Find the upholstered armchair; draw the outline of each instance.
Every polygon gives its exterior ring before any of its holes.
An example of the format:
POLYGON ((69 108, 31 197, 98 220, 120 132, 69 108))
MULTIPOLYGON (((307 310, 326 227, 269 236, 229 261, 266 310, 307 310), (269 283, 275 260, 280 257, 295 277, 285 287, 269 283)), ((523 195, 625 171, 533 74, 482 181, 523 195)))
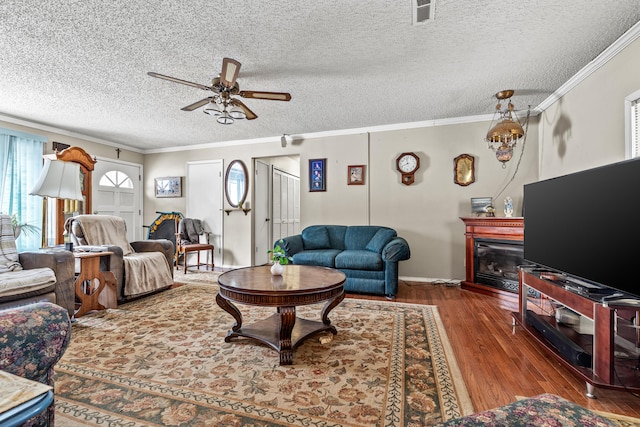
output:
MULTIPOLYGON (((71 323, 67 310, 55 304, 47 302, 41 302, 23 306, 0 310, 0 370, 35 381, 54 386, 54 366, 63 355, 69 343, 71 336, 71 323)), ((47 410, 27 421, 23 426, 54 426, 55 408, 53 402, 47 410)))
POLYGON ((123 218, 109 215, 79 215, 66 220, 65 227, 77 250, 103 250, 113 252, 110 257, 103 257, 109 263, 100 267, 104 270, 110 271, 115 275, 116 281, 117 300, 121 302, 170 287, 173 283, 173 264, 175 252, 173 243, 167 239, 159 239, 129 242, 126 235, 126 224, 123 218))
POLYGON ((0 309, 15 307, 32 303, 45 301, 55 303, 66 309, 69 316, 73 316, 75 308, 74 277, 74 258, 72 253, 64 250, 46 249, 38 251, 17 253, 10 216, 2 214, 0 218, 0 309))

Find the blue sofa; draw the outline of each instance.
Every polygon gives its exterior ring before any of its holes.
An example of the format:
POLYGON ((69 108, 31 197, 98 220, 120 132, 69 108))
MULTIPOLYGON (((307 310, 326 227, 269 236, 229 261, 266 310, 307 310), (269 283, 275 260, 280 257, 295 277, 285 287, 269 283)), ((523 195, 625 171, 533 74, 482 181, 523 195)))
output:
POLYGON ((283 238, 283 248, 288 256, 292 258, 293 264, 322 266, 340 269, 346 276, 345 291, 350 292, 383 295, 389 298, 394 298, 398 289, 398 261, 410 259, 410 249, 406 240, 398 236, 395 230, 389 227, 377 226, 314 225, 306 228, 300 234, 283 238))

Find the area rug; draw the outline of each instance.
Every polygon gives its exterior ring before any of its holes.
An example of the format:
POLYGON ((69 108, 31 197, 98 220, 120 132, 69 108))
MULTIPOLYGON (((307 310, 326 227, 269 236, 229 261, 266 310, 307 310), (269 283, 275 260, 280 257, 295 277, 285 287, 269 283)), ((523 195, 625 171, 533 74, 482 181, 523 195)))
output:
MULTIPOLYGON (((436 307, 421 305, 347 299, 331 312, 330 317, 339 334, 309 339, 296 349, 291 366, 279 366, 279 357, 274 350, 246 339, 225 343, 224 336, 235 321, 215 304, 217 284, 181 286, 119 307, 81 317, 73 325, 72 340, 62 359, 56 366, 55 381, 56 403, 56 426, 108 425, 113 426, 171 425, 180 426, 419 426, 431 424, 472 413, 472 407, 436 307)), ((241 306, 245 324, 272 314, 273 309, 241 306)), ((298 316, 319 320, 321 306, 299 307, 298 316)))
POLYGON ((194 268, 188 269, 186 273, 184 273, 182 268, 174 270, 174 283, 179 284, 209 284, 216 285, 218 276, 223 273, 218 271, 204 270, 199 270, 194 268))

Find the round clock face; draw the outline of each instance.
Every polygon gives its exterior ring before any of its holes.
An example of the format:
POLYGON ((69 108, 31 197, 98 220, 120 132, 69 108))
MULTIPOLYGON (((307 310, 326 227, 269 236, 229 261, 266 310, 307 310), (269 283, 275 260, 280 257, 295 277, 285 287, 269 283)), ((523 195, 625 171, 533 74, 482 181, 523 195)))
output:
POLYGON ((398 167, 401 172, 408 173, 415 171, 417 168, 417 159, 413 156, 409 154, 405 154, 398 159, 398 167))

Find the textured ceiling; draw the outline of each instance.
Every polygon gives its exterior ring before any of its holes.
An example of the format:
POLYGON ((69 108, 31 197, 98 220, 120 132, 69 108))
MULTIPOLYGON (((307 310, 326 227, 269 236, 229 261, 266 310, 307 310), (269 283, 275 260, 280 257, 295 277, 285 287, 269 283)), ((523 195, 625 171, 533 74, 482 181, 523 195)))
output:
POLYGON ((155 0, 2 0, 0 6, 0 116, 58 128, 142 150, 240 140, 276 138, 285 133, 294 135, 487 114, 493 111, 493 94, 502 89, 515 88, 514 102, 518 108, 537 106, 640 20, 638 0, 594 1, 587 0, 485 1, 435 0, 435 19, 423 25, 412 26, 411 1, 283 0, 155 0), (239 98, 259 116, 254 121, 240 120, 229 126, 220 125, 200 109, 188 113, 179 109, 212 94, 206 91, 149 77, 146 73, 152 71, 207 85, 220 72, 223 56, 242 62, 238 83, 243 90, 290 92, 293 100, 284 102, 239 98))

